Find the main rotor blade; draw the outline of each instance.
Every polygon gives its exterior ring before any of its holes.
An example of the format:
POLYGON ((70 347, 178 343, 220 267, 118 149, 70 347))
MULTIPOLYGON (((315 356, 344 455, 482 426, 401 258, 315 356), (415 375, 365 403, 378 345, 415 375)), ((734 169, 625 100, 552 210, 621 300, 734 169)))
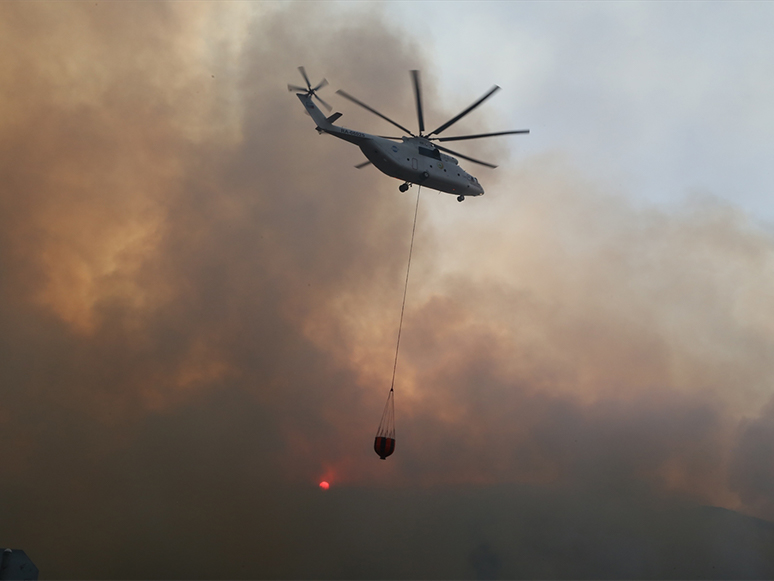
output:
POLYGON ((424 131, 423 111, 422 106, 421 92, 421 88, 419 78, 419 70, 412 70, 411 72, 413 84, 415 92, 415 96, 419 129, 420 136, 424 131))
POLYGON ((289 91, 303 92, 307 92, 307 89, 299 86, 295 85, 288 84, 287 86, 289 91))
POLYGON ((435 145, 436 148, 472 162, 488 167, 495 169, 498 166, 485 162, 481 161, 459 153, 449 149, 441 146, 435 145))
POLYGON ((304 67, 299 65, 298 69, 302 75, 307 85, 307 88, 311 90, 311 84, 307 75, 304 67))
POLYGON ((491 133, 461 136, 451 137, 435 137, 431 139, 439 141, 441 142, 466 140, 481 138, 503 135, 529 133, 531 130, 515 130, 511 131, 508 131, 491 133))
POLYGON ((360 169, 367 166, 373 162, 369 161, 371 160, 364 162, 353 167, 360 169))
POLYGON ((495 93, 495 92, 501 88, 495 84, 492 89, 477 101, 458 115, 447 122, 432 132, 427 135, 429 136, 439 134, 458 121, 484 102, 487 99, 495 93))
POLYGON ((316 94, 312 95, 330 112, 332 109, 332 107, 326 102, 318 96, 316 94))
POLYGON ((312 89, 312 91, 316 91, 328 85, 329 84, 326 78, 323 78, 323 79, 317 86, 312 89))
POLYGON ((405 132, 409 135, 414 136, 414 134, 410 131, 401 125, 389 118, 342 90, 338 90, 337 93, 349 100, 371 112, 392 124, 399 128, 405 132))

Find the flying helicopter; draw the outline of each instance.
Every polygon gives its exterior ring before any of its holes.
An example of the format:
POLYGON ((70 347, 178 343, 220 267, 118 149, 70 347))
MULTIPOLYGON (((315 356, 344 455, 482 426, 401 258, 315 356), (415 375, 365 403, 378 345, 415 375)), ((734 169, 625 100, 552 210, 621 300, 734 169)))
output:
POLYGON ((368 160, 354 167, 360 169, 371 164, 387 175, 403 181, 398 190, 405 192, 413 183, 457 196, 457 201, 462 202, 465 198, 483 195, 484 191, 478 180, 460 167, 457 159, 442 152, 449 153, 471 162, 492 168, 497 166, 459 153, 432 142, 458 141, 513 134, 529 133, 529 129, 449 137, 439 137, 439 135, 479 106, 501 88, 496 85, 474 103, 459 114, 429 133, 425 133, 419 70, 412 70, 411 75, 415 97, 419 132, 415 133, 342 90, 337 90, 338 94, 401 129, 406 135, 399 137, 379 136, 353 130, 334 124, 342 115, 339 111, 327 117, 316 105, 313 98, 318 100, 330 113, 332 107, 317 95, 317 91, 329 84, 325 78, 313 88, 304 68, 300 65, 299 70, 306 83, 306 88, 288 84, 288 90, 295 93, 316 124, 318 133, 326 133, 357 145, 368 160))

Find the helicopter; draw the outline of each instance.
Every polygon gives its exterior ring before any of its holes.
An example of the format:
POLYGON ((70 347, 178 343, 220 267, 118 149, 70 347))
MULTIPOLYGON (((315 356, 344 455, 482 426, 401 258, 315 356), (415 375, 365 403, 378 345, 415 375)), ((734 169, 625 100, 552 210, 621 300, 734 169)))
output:
POLYGON ((457 159, 442 152, 447 152, 474 163, 493 168, 498 166, 458 153, 432 142, 458 141, 513 134, 529 133, 529 129, 449 137, 438 137, 441 133, 475 109, 501 88, 495 84, 487 93, 459 114, 429 133, 425 133, 419 70, 411 70, 411 76, 415 96, 419 130, 416 134, 344 91, 338 90, 338 94, 401 129, 406 135, 399 137, 380 136, 348 129, 334 123, 343 115, 337 111, 328 117, 318 108, 313 99, 317 99, 330 113, 332 107, 317 95, 317 91, 329 84, 325 78, 313 88, 304 67, 300 65, 299 70, 306 84, 306 88, 288 83, 288 90, 295 93, 316 124, 318 133, 326 133, 357 145, 368 160, 354 167, 360 169, 372 164, 383 173, 404 182, 399 187, 400 192, 406 192, 411 185, 415 184, 458 196, 457 201, 462 202, 467 197, 482 196, 484 191, 478 180, 460 167, 457 159))

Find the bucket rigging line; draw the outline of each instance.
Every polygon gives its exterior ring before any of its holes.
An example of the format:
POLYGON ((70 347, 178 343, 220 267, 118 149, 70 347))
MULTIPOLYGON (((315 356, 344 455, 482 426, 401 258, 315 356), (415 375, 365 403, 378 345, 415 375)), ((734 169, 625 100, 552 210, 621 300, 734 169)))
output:
POLYGON ((391 385, 374 443, 374 448, 376 452, 383 460, 394 452, 395 446, 394 401, 394 388, 403 322, 413 249, 421 189, 419 185, 417 197, 407 267, 397 340, 391 385))

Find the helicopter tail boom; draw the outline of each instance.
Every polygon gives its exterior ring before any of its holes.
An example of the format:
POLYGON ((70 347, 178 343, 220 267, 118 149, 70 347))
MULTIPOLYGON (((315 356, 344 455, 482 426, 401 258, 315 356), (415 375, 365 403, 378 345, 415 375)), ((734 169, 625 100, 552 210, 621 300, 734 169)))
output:
MULTIPOLYGON (((333 125, 326 116, 316 105, 313 101, 311 95, 305 94, 296 94, 304 106, 306 110, 315 122, 319 128, 324 130, 333 125)), ((333 120, 338 118, 334 115, 330 115, 333 120)))
POLYGON ((317 131, 320 133, 327 133, 354 144, 360 145, 373 137, 364 133, 347 129, 333 124, 337 120, 341 117, 341 113, 335 113, 328 117, 320 110, 312 100, 311 96, 307 94, 297 94, 299 100, 303 103, 305 108, 317 125, 317 131))

